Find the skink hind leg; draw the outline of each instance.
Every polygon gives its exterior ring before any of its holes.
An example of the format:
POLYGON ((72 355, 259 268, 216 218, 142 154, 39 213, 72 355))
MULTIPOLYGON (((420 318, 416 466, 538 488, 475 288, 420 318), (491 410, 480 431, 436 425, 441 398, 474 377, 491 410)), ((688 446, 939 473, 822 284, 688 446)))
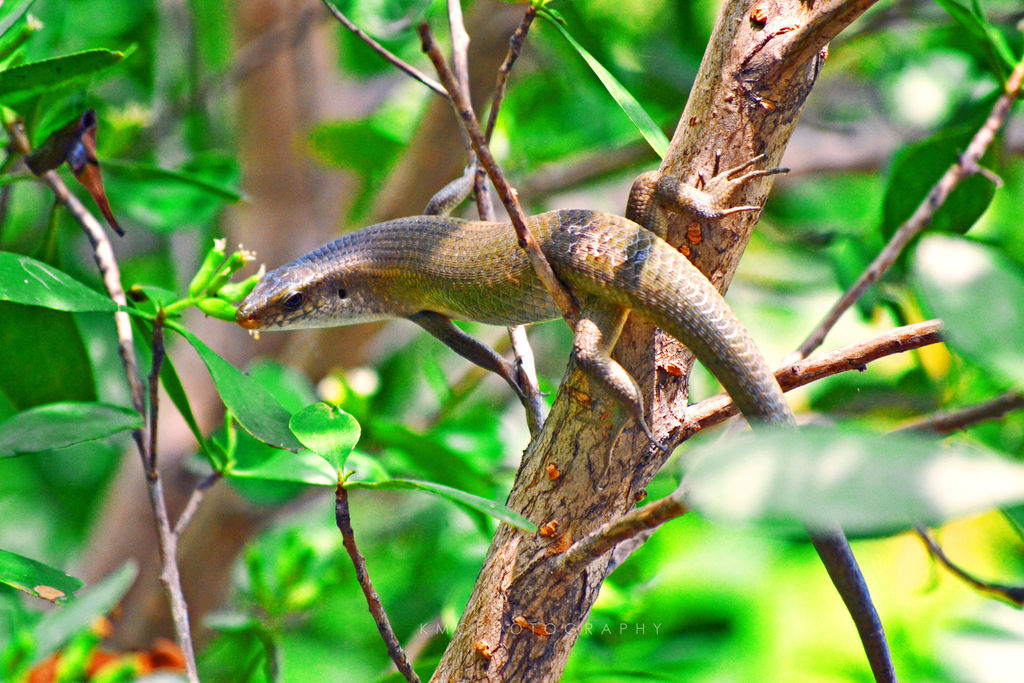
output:
POLYGON ((591 306, 584 311, 574 330, 573 357, 579 369, 597 384, 602 392, 619 406, 628 409, 652 443, 663 451, 668 450, 654 436, 647 422, 641 392, 635 381, 621 365, 611 358, 610 353, 620 333, 626 319, 626 310, 617 308, 595 308, 591 306))
POLYGON ((446 316, 430 311, 422 311, 409 317, 413 321, 457 353, 473 363, 502 377, 513 389, 521 401, 525 401, 525 395, 519 384, 518 373, 514 365, 505 359, 493 349, 474 337, 462 331, 446 316))

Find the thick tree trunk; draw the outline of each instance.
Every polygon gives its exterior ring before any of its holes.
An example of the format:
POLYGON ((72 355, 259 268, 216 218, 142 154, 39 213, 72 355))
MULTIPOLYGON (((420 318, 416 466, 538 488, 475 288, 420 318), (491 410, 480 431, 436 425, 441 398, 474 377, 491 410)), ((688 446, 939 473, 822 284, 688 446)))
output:
MULTIPOLYGON (((643 433, 630 428, 617 439, 617 420, 602 416, 602 402, 585 400, 593 393, 582 374, 569 369, 542 433, 528 447, 507 504, 539 525, 556 520, 559 532, 553 536, 529 535, 505 525, 499 528, 456 632, 433 678, 437 681, 557 680, 609 569, 610 553, 596 558, 581 572, 568 575, 557 571, 558 556, 602 524, 631 510, 667 456, 650 445, 643 433)), ((822 64, 821 48, 874 1, 835 2, 737 0, 724 4, 695 83, 661 170, 692 184, 712 173, 718 152, 724 169, 760 154, 766 154, 765 169, 777 164, 822 64)), ((685 420, 688 370, 693 360, 677 342, 656 332, 648 323, 632 317, 616 349, 617 358, 633 375, 644 390, 656 436, 674 442, 685 420)), ((684 250, 720 290, 727 288, 758 215, 744 212, 714 223, 678 219, 670 226, 669 241, 684 250)), ((746 184, 734 197, 735 204, 762 205, 771 186, 770 177, 746 184)))

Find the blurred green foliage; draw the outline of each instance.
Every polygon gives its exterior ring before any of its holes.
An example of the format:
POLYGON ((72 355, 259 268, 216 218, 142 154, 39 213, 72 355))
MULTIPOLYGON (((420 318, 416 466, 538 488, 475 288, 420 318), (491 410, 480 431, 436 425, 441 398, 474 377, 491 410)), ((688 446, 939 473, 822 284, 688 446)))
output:
MULTIPOLYGON (((239 131, 232 93, 209 85, 226 82, 242 47, 235 39, 235 8, 226 0, 188 0, 182 25, 154 0, 10 0, 0 7, 0 104, 21 118, 34 145, 89 106, 99 113, 98 151, 113 208, 128 230, 121 262, 126 289, 139 284, 133 310, 141 360, 148 365, 151 324, 161 309, 171 315, 171 356, 160 374, 164 388, 197 437, 196 470, 217 473, 252 502, 284 508, 315 484, 333 486, 340 472, 363 487, 351 492, 353 525, 399 639, 422 643, 417 670, 429 677, 465 604, 526 440, 521 410, 496 382, 462 394, 446 381, 463 363, 431 339, 418 337, 389 350, 374 367, 319 379, 267 360, 241 373, 172 316, 199 302, 222 301, 229 255, 206 247, 222 233, 223 207, 242 198, 239 131), (174 363, 187 345, 200 354, 229 413, 212 435, 201 432, 174 363), (297 455, 266 444, 300 449, 288 421, 319 396, 339 405, 345 432, 339 443, 297 455), (411 480, 463 504, 397 490, 411 480)), ((836 40, 805 114, 806 126, 847 132, 885 130, 892 143, 856 169, 829 167, 830 149, 811 156, 827 172, 779 180, 729 298, 773 360, 789 351, 914 209, 987 115, 1015 55, 1022 54, 1019 2, 912 2, 879 5, 836 40)), ((91 416, 130 405, 108 312, 86 241, 65 211, 53 211, 49 192, 7 162, 0 192, 0 418, 0 438, 20 443, 14 427, 51 414, 56 402, 93 406, 59 420, 82 427, 73 446, 0 459, 0 547, 17 555, 0 570, 36 572, 34 561, 75 571, 126 446, 131 422, 110 426, 114 436, 84 431, 91 416), (25 263, 67 274, 48 300, 31 300, 39 288, 15 286, 25 263)), ((860 647, 809 545, 741 525, 718 524, 692 514, 657 533, 610 576, 569 660, 566 681, 687 680, 864 680, 860 647)), ((816 383, 793 397, 810 419, 883 433, 919 417, 1021 390, 1024 268, 1024 169, 1019 142, 1000 137, 982 161, 1003 183, 977 174, 954 193, 925 236, 829 338, 835 346, 932 314, 945 319, 950 347, 924 349, 816 383)), ((235 570, 231 600, 205 624, 212 634, 198 653, 203 681, 389 680, 388 661, 334 527, 332 504, 317 498, 252 540, 235 570)), ((860 542, 857 548, 888 630, 898 670, 905 680, 1002 680, 984 653, 1006 646, 1022 671, 1019 613, 974 593, 931 564, 910 538, 860 542)), ((638 142, 638 131, 575 49, 552 25, 537 21, 510 82, 494 142, 515 182, 638 142)), ((718 13, 716 2, 591 0, 553 3, 570 35, 634 97, 663 131, 673 130, 718 13)), ((293 146, 297 153, 362 180, 348 218, 360 221, 413 136, 430 94, 406 80, 340 27, 337 31, 337 78, 362 83, 379 104, 365 119, 321 121, 293 146)), ((860 465, 876 477, 846 492, 883 503, 870 511, 891 520, 903 510, 898 495, 937 491, 898 483, 955 460, 936 480, 948 487, 994 463, 1007 488, 982 478, 981 507, 1006 503, 1024 454, 1024 414, 971 427, 951 440, 958 458, 934 459, 914 441, 899 452, 872 451, 860 465)), ((46 655, 67 644, 69 681, 99 640, 88 626, 124 594, 135 573, 127 567, 46 614, 7 585, 0 585, 0 679, 15 680, 46 655)), ((948 551, 981 575, 1022 578, 1021 507, 952 523, 940 536, 948 551)), ((445 9, 439 0, 350 0, 337 5, 403 59, 424 65, 413 28, 422 17, 439 23, 445 9)), ((534 332, 543 388, 555 387, 568 353, 568 332, 555 322, 534 332)), ((625 187, 640 168, 627 163, 578 189, 603 202, 608 186, 625 187)), ((673 491, 683 470, 673 461, 648 488, 653 499, 673 491)), ((714 503, 730 503, 730 481, 704 490, 714 503)), ((823 513, 840 507, 807 494, 795 498, 823 513)), ((750 467, 793 465, 765 450, 750 467)), ((697 373, 695 396, 718 391, 710 377, 697 373)), ((326 428, 313 421, 293 426, 299 435, 326 428)), ((543 195, 524 198, 540 208, 559 200, 543 195)), ((863 451, 871 447, 844 429, 838 432, 863 451)), ((765 516, 796 517, 765 505, 765 516)), ((716 433, 697 438, 714 451, 716 433)), ((784 442, 780 452, 809 446, 784 442)))

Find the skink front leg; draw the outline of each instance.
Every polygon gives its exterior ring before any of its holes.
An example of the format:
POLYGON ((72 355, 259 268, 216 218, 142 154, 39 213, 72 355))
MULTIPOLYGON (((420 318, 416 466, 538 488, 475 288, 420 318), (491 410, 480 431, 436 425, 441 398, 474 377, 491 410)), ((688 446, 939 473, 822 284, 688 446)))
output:
POLYGON ((493 349, 474 337, 462 331, 446 316, 430 311, 422 311, 409 317, 410 319, 464 358, 483 368, 499 375, 513 388, 520 400, 524 400, 524 393, 518 382, 518 373, 514 365, 505 359, 493 349))
POLYGON ((647 423, 641 391, 632 376, 617 362, 611 358, 611 351, 620 334, 628 313, 620 307, 599 305, 595 302, 587 302, 574 330, 573 357, 581 371, 596 383, 602 392, 619 406, 628 410, 653 444, 662 450, 667 450, 654 436, 647 423))

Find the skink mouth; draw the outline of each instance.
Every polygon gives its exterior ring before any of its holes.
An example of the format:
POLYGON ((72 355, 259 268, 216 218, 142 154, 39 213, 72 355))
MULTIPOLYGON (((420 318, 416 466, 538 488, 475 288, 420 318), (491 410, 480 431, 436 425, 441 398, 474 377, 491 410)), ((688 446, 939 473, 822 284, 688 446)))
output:
POLYGON ((260 328, 260 323, 256 316, 254 311, 248 310, 244 307, 240 307, 237 311, 235 318, 236 323, 245 329, 254 330, 260 328))

